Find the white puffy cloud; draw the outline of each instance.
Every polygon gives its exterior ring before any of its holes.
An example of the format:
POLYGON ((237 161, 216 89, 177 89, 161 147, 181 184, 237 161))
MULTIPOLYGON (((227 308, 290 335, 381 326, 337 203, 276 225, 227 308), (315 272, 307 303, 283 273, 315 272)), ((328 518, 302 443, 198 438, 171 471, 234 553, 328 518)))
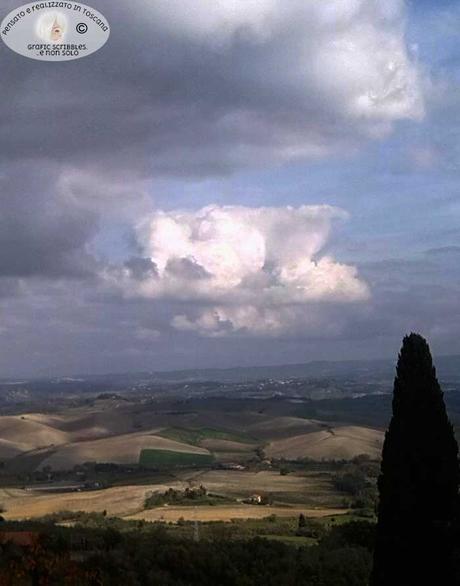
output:
POLYGON ((355 268, 338 262, 321 252, 327 242, 333 220, 347 218, 344 211, 330 206, 272 207, 251 208, 240 206, 223 206, 211 205, 197 211, 157 211, 139 226, 138 237, 144 258, 136 262, 130 261, 119 271, 108 273, 107 278, 117 285, 121 285, 128 296, 140 296, 154 299, 163 298, 188 303, 188 311, 176 314, 172 321, 173 327, 180 330, 196 330, 205 335, 220 335, 236 331, 258 334, 283 334, 301 327, 322 327, 322 305, 360 302, 369 297, 367 285, 359 279, 355 268), (139 273, 140 264, 150 269, 139 273))

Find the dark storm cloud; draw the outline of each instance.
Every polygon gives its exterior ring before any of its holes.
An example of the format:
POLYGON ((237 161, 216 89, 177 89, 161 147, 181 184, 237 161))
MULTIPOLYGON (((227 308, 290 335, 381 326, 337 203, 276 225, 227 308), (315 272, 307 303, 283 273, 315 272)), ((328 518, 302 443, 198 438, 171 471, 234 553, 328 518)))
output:
POLYGON ((0 178, 0 277, 29 277, 33 276, 56 277, 85 277, 95 270, 95 262, 85 250, 85 244, 97 231, 97 218, 94 213, 81 207, 74 201, 63 194, 58 185, 58 173, 50 165, 28 162, 4 166, 0 178))
MULTIPOLYGON (((262 164, 299 156, 317 155, 355 145, 369 135, 381 134, 391 121, 418 115, 418 87, 403 45, 398 46, 399 28, 388 19, 388 31, 380 33, 375 23, 386 20, 377 3, 371 2, 372 8, 356 10, 355 21, 375 28, 375 36, 382 35, 379 49, 390 63, 395 59, 401 61, 400 70, 390 74, 366 56, 358 76, 349 68, 342 68, 346 92, 342 90, 333 67, 339 67, 340 59, 349 59, 344 48, 323 73, 315 62, 328 54, 330 29, 319 23, 326 19, 318 6, 304 13, 300 3, 293 3, 281 23, 275 22, 268 37, 252 34, 244 20, 227 39, 214 42, 221 34, 218 27, 201 36, 199 18, 206 18, 206 2, 197 3, 194 29, 169 27, 163 14, 168 8, 156 8, 141 0, 132 6, 101 0, 93 5, 105 14, 111 24, 111 38, 103 49, 89 58, 66 63, 39 63, 26 60, 1 46, 3 78, 9 80, 0 117, 0 139, 7 147, 2 155, 9 159, 39 156, 62 162, 97 164, 110 168, 120 166, 148 174, 153 171, 176 175, 222 173, 256 163, 262 164), (375 92, 373 106, 355 104, 362 90, 375 92), (347 80, 356 93, 348 95, 347 80), (393 83, 400 94, 391 93, 393 83)), ((362 36, 358 27, 338 15, 344 43, 355 42, 359 59, 375 39, 362 36)), ((182 18, 179 11, 176 19, 179 24, 182 18)))

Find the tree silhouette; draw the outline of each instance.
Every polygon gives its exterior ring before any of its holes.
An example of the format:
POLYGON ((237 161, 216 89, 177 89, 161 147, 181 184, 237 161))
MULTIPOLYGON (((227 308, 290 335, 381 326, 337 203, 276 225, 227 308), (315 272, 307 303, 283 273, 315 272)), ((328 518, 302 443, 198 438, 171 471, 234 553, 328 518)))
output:
POLYGON ((442 391, 437 380, 428 343, 420 335, 412 333, 404 338, 397 366, 393 399, 393 414, 384 442, 380 475, 378 483, 380 496, 374 565, 371 580, 372 586, 418 586, 431 584, 448 585, 454 583, 452 563, 455 523, 458 505, 458 485, 459 479, 458 448, 453 429, 446 412, 442 391))

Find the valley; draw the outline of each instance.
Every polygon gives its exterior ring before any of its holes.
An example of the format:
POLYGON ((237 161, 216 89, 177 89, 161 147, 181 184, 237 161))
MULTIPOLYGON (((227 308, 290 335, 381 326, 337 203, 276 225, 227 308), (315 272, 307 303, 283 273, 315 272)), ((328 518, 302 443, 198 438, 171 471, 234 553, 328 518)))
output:
MULTIPOLYGON (((345 514, 354 508, 371 515, 380 455, 390 406, 387 392, 391 387, 391 379, 379 370, 363 380, 360 370, 354 378, 341 367, 324 378, 297 378, 232 381, 228 372, 223 373, 220 381, 192 380, 171 374, 169 380, 128 380, 122 376, 104 380, 51 382, 47 388, 43 381, 14 385, 4 382, 0 400, 0 506, 5 520, 35 519, 61 514, 96 513, 127 520, 175 523, 181 520, 209 522, 268 517, 297 517, 301 512, 311 517, 345 514), (161 496, 172 490, 180 494, 203 487, 207 498, 198 501, 183 499, 171 502, 161 496), (145 505, 151 495, 158 495, 158 507, 145 505), (351 478, 351 487, 339 478, 351 478), (23 395, 31 396, 31 400, 24 404, 23 395)), ((458 424, 460 409, 457 392, 446 393, 453 420, 458 424)), ((457 380, 446 383, 456 388, 457 380)))

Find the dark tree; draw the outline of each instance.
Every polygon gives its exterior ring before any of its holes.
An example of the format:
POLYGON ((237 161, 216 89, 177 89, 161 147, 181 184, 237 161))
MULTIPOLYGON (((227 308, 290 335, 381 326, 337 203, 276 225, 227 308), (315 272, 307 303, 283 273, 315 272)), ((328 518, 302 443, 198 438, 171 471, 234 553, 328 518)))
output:
POLYGON ((371 582, 372 586, 419 586, 427 584, 445 585, 454 584, 452 564, 452 555, 455 544, 454 530, 458 504, 458 484, 459 480, 458 449, 452 426, 446 412, 442 391, 437 380, 428 344, 422 336, 413 333, 404 338, 396 371, 393 400, 393 414, 384 442, 380 475, 378 483, 380 495, 376 544, 371 582))

